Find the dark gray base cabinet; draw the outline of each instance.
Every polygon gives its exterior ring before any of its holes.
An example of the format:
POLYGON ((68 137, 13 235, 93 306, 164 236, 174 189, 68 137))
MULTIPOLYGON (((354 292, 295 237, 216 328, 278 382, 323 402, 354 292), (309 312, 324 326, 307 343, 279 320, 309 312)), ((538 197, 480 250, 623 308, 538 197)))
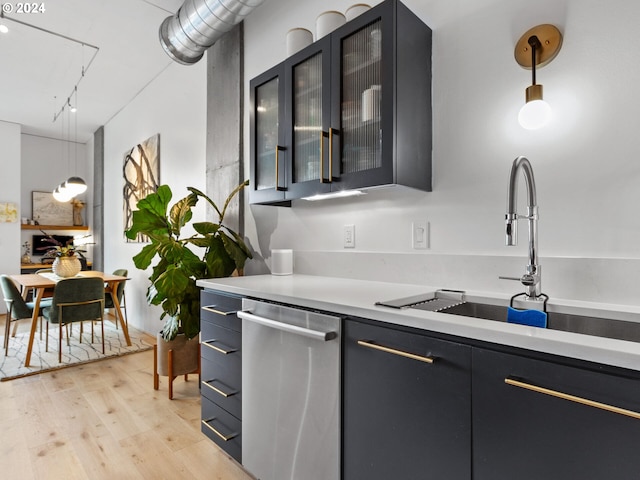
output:
POLYGON ((583 399, 599 403, 604 408, 610 406, 640 412, 640 378, 628 371, 620 375, 605 373, 481 349, 473 348, 473 480, 636 480, 640 478, 640 420, 582 403, 583 399), (530 389, 544 388, 546 393, 530 389), (569 397, 559 398, 558 393, 569 397))
POLYGON ((348 320, 345 324, 343 416, 343 480, 409 479, 469 480, 471 476, 471 347, 414 334, 348 320), (422 357, 433 358, 433 364, 420 361, 422 357), (405 357, 402 353, 418 355, 419 359, 405 357), (370 346, 393 349, 385 351, 370 346))
POLYGON ((201 294, 201 382, 202 422, 201 431, 237 461, 241 463, 241 421, 242 417, 241 384, 241 368, 242 364, 241 347, 241 322, 235 313, 241 309, 241 297, 219 292, 204 290, 201 294))

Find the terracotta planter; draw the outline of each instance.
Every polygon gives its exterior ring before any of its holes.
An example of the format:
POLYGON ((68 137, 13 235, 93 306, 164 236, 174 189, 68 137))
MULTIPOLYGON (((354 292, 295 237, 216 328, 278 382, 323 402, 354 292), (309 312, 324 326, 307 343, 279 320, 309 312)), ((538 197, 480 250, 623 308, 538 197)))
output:
POLYGON ((52 265, 52 269, 54 273, 60 277, 72 277, 78 274, 81 270, 81 264, 79 260, 76 256, 66 256, 62 257, 56 257, 52 265))
POLYGON ((199 347, 199 340, 197 336, 189 340, 186 339, 185 335, 179 334, 173 341, 167 341, 163 339, 159 332, 157 336, 158 375, 169 376, 168 353, 172 350, 173 364, 171 373, 174 377, 191 373, 197 372, 199 365, 200 350, 199 347))

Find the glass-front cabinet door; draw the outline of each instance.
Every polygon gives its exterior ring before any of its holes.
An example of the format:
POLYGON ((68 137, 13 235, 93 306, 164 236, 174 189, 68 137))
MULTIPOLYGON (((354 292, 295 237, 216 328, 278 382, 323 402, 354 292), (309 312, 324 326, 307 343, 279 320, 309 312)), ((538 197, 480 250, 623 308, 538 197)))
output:
POLYGON ((251 82, 252 108, 252 203, 276 203, 327 192, 395 184, 427 191, 431 191, 431 29, 398 0, 384 1, 300 51, 251 82))
POLYGON ((330 38, 328 36, 286 60, 287 108, 287 130, 286 141, 292 150, 288 173, 289 182, 286 195, 289 198, 299 198, 315 194, 329 192, 331 187, 330 182, 329 130, 330 122, 330 38))
POLYGON ((332 76, 332 120, 333 172, 334 190, 369 186, 388 183, 392 176, 392 158, 393 84, 393 57, 391 48, 393 17, 385 4, 374 10, 378 15, 363 15, 350 22, 350 28, 340 30, 341 34, 333 37, 332 53, 335 58, 332 76))
POLYGON ((289 152, 285 145, 284 132, 285 115, 284 94, 284 70, 282 64, 252 80, 250 85, 251 91, 251 180, 250 191, 251 203, 260 203, 284 201, 286 186, 286 163, 289 152))

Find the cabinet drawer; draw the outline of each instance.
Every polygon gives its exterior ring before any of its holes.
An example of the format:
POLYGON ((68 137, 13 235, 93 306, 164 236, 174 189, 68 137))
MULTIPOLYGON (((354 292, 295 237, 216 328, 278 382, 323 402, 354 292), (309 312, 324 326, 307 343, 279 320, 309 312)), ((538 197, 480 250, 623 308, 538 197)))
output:
POLYGON ((208 357, 212 352, 216 352, 217 354, 226 355, 232 352, 239 352, 241 347, 241 332, 222 327, 218 325, 205 320, 201 322, 201 343, 203 344, 202 353, 208 357))
POLYGON ((201 375, 201 394, 217 404, 236 417, 241 418, 242 407, 241 388, 241 371, 236 368, 229 368, 225 365, 202 358, 201 365, 202 370, 201 375))
POLYGON ((236 312, 240 310, 242 301, 241 297, 236 296, 232 296, 209 290, 203 290, 201 293, 201 320, 208 321, 236 331, 241 331, 241 321, 236 317, 236 312))
POLYGON ((205 397, 202 397, 202 412, 201 431, 237 461, 241 464, 241 421, 227 412, 219 406, 209 400, 205 397))

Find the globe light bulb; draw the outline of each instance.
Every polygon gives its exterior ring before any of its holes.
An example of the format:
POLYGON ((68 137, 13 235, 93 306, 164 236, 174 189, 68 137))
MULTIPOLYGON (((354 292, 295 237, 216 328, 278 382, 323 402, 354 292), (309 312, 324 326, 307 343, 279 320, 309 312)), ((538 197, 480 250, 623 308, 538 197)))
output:
POLYGON ((550 121, 552 114, 552 110, 549 104, 545 101, 541 99, 529 101, 523 105, 519 112, 518 119, 519 122, 522 127, 529 130, 535 130, 543 127, 550 121))
POLYGON ((64 184, 60 184, 53 192, 53 196, 55 200, 60 202, 65 203, 69 201, 75 196, 64 187, 64 184))
POLYGON ((66 190, 69 191, 72 196, 75 196, 83 193, 87 190, 87 186, 83 179, 76 176, 72 176, 66 181, 64 185, 66 190))

